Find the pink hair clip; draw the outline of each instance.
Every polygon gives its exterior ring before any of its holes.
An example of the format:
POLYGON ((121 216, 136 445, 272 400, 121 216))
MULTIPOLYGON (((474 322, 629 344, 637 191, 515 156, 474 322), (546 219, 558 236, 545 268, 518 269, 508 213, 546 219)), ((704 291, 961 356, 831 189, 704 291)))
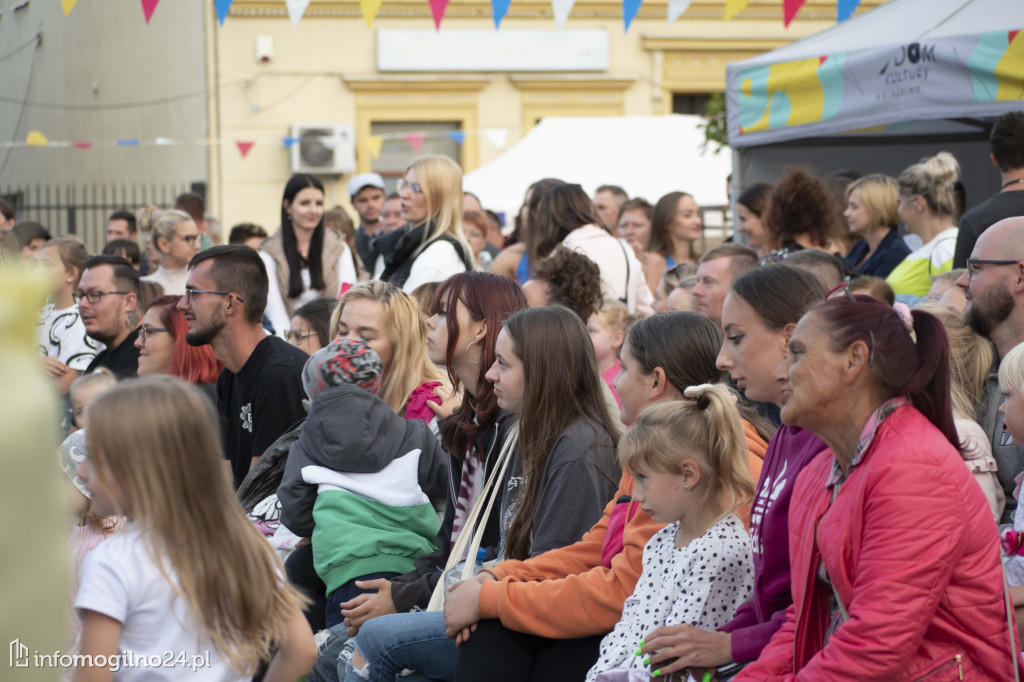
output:
POLYGON ((913 321, 910 308, 904 302, 897 302, 893 304, 893 309, 904 325, 907 331, 913 336, 913 321))

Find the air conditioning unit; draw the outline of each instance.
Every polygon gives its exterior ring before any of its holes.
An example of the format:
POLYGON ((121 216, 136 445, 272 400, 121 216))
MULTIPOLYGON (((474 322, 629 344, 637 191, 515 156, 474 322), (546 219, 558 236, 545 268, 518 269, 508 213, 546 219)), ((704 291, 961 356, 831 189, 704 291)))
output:
POLYGON ((309 173, 325 175, 353 173, 356 169, 355 144, 354 128, 349 124, 335 124, 304 123, 292 125, 291 137, 294 141, 290 148, 291 156, 291 172, 296 173, 309 173))

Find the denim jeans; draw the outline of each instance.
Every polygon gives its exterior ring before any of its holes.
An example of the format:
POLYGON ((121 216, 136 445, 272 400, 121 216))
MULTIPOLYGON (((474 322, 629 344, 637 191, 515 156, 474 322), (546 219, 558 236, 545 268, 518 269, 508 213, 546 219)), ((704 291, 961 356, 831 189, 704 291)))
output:
POLYGON ((454 680, 458 651, 454 640, 446 637, 442 612, 414 612, 386 615, 368 621, 361 628, 357 636, 348 642, 339 660, 338 673, 347 682, 393 682, 404 669, 415 670, 416 674, 400 678, 402 682, 450 682, 454 680), (368 663, 365 669, 357 671, 351 665, 351 657, 357 647, 368 663))

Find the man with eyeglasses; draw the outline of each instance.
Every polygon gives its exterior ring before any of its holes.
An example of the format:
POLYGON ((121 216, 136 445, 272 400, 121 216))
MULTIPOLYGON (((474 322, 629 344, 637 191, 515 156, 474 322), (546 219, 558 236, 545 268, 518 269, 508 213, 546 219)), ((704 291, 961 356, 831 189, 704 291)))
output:
POLYGON ((105 349, 98 353, 83 373, 88 374, 100 367, 109 369, 120 379, 137 377, 139 350, 135 345, 142 317, 140 306, 140 279, 138 273, 127 259, 111 255, 97 255, 86 259, 78 290, 73 296, 78 304, 80 318, 89 337, 105 345, 105 349))
POLYGON ((189 263, 185 294, 177 303, 188 324, 187 342, 194 346, 211 345, 215 356, 225 367, 217 381, 217 396, 224 437, 225 456, 236 490, 257 458, 285 432, 306 416, 302 401, 305 397, 300 376, 308 355, 277 336, 267 334, 261 325, 269 289, 268 271, 258 253, 245 245, 213 246, 196 254, 189 263))
POLYGON ((998 478, 1005 492, 1006 503, 1002 523, 1012 523, 1017 502, 1013 495, 1016 477, 1024 468, 1024 449, 1012 441, 999 408, 1004 398, 998 384, 998 370, 1001 359, 1015 346, 1024 342, 1024 217, 1014 217, 997 222, 982 233, 975 244, 967 265, 967 272, 957 280, 956 285, 965 291, 966 302, 962 317, 977 333, 990 339, 995 347, 997 358, 985 381, 981 407, 981 426, 991 438, 993 454, 998 466, 998 478))

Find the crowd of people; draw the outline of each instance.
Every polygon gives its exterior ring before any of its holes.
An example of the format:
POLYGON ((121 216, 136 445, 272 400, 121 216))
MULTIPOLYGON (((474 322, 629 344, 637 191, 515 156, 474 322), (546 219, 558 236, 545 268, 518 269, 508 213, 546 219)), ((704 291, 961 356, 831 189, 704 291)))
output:
MULTIPOLYGON (((460 166, 446 157, 421 156, 407 168, 392 196, 377 173, 358 174, 347 184, 357 222, 342 207, 326 210, 324 186, 313 175, 294 175, 284 188, 277 232, 239 223, 223 246, 199 196, 183 194, 172 207, 114 212, 101 255, 0 207, 9 228, 0 238, 5 265, 17 259, 41 271, 49 291, 36 328, 41 367, 65 402, 58 459, 75 499, 68 545, 74 567, 68 645, 81 654, 210 652, 198 679, 504 681, 551 680, 1018 680, 1024 671, 1018 618, 1024 616, 1024 505, 1020 505, 1024 434, 1024 111, 995 120, 990 146, 1003 186, 969 209, 952 155, 941 151, 893 176, 849 172, 823 177, 805 168, 789 167, 775 183, 747 186, 735 198, 736 236, 718 244, 708 241, 696 197, 678 190, 652 202, 607 184, 590 197, 581 186, 549 177, 534 182, 508 227, 463 189, 460 166)), ((157 672, 84 666, 76 680, 156 679, 157 672)))

